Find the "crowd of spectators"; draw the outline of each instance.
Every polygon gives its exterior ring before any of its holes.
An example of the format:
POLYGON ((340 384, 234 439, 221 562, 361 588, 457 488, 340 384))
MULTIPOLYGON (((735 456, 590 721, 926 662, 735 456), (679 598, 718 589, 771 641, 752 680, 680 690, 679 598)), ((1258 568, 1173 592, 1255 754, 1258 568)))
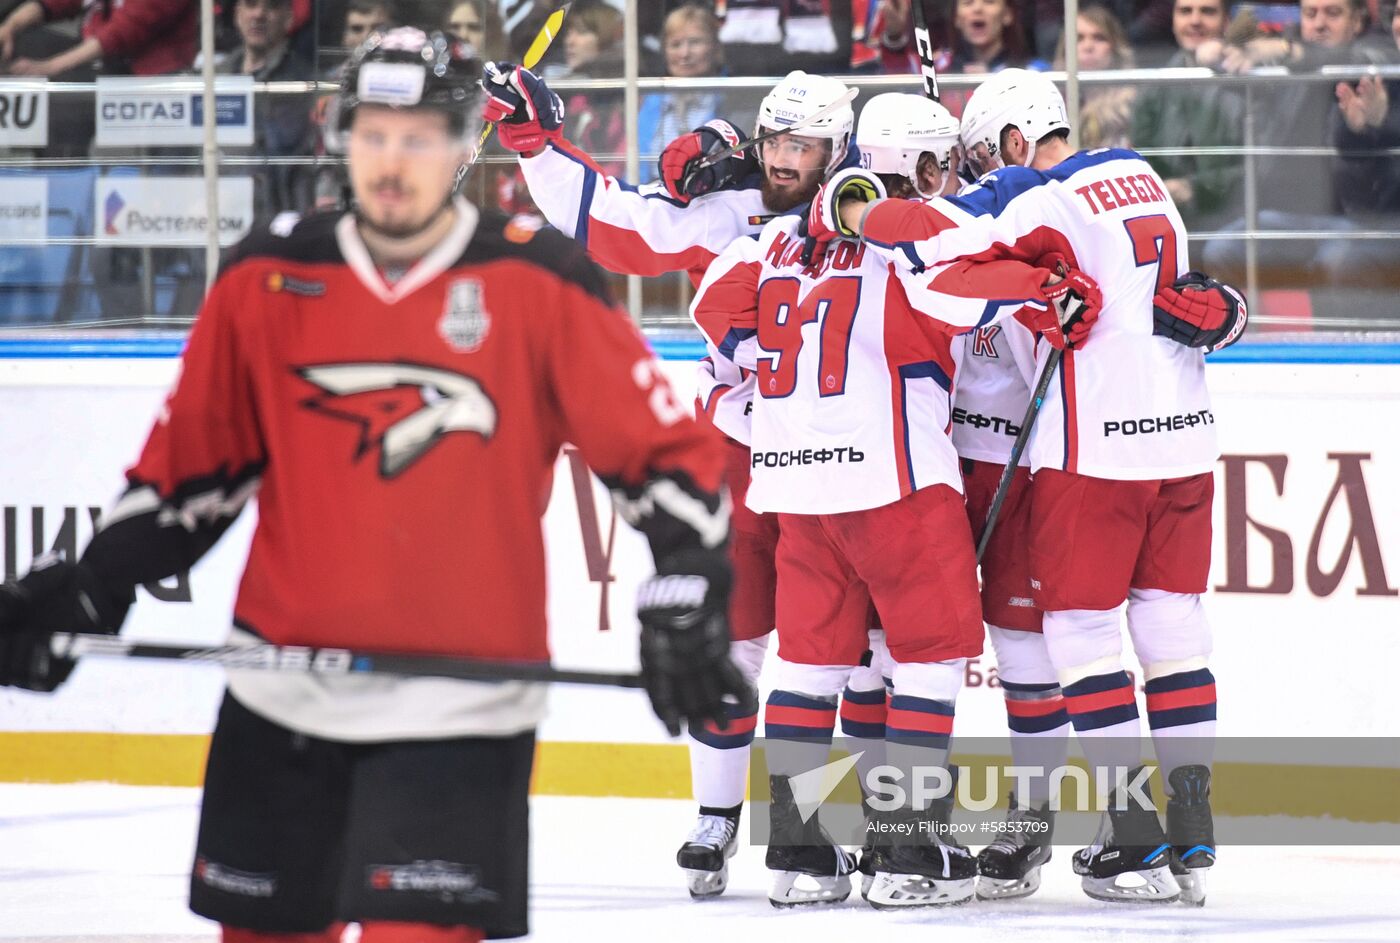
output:
MULTIPOLYGON (((1082 82, 1078 127, 1083 147, 1126 146, 1143 150, 1159 171, 1193 232, 1216 234, 1193 248, 1193 258, 1215 271, 1238 278, 1246 255, 1242 232, 1251 227, 1286 235, 1259 243, 1258 258, 1299 282, 1362 284, 1390 274, 1400 243, 1373 235, 1400 231, 1400 158, 1385 151, 1400 148, 1400 82, 1352 71, 1341 81, 1240 84, 1227 77, 1264 68, 1316 74, 1334 67, 1400 64, 1400 16, 1390 0, 1298 0, 1273 3, 1220 0, 1082 0, 1073 40, 1081 74, 1128 69, 1208 69, 1224 78, 1171 83, 1119 80, 1082 82), (1245 219, 1243 189, 1250 160, 1259 212, 1245 219), (1265 150, 1249 160, 1239 152, 1250 141, 1265 150)), ((795 68, 832 74, 914 73, 919 68, 913 40, 913 3, 921 3, 941 75, 980 74, 1011 66, 1062 70, 1066 57, 1063 0, 651 0, 637 5, 641 74, 689 80, 779 74, 795 68)), ((559 0, 216 0, 219 74, 251 75, 258 82, 336 81, 346 54, 378 29, 405 23, 441 29, 477 47, 486 59, 519 61, 559 0)), ((0 0, 0 73, 87 82, 100 75, 159 76, 197 71, 198 2, 187 0, 0 0)), ((332 205, 343 199, 343 181, 323 139, 324 100, 309 92, 257 95, 254 146, 226 154, 269 158, 255 173, 257 217, 332 205), (283 160, 307 157, 307 167, 283 160)), ((575 0, 560 35, 537 68, 552 80, 621 78, 624 59, 623 0, 575 0)), ((667 140, 716 116, 747 126, 758 96, 716 83, 642 91, 637 117, 639 149, 644 158, 657 154, 667 140)), ((626 146, 624 94, 620 88, 564 90, 568 135, 612 170, 621 173, 626 146)), ((39 156, 103 156, 92 148, 92 106, 75 96, 56 96, 50 122, 68 125, 39 156)), ((528 204, 508 169, 484 172, 484 199, 511 209, 528 204)), ((943 101, 958 114, 968 91, 949 87, 943 101)), ((655 175, 645 158, 642 181, 655 175)))

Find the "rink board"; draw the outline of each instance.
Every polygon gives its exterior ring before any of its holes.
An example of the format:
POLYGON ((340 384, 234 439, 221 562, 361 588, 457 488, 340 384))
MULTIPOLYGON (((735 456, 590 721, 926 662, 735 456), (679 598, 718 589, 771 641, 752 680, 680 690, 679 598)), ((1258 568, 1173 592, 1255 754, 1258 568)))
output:
MULTIPOLYGON (((1393 363, 1227 363, 1208 366, 1224 458, 1217 468, 1216 530, 1209 611, 1217 639, 1211 665, 1219 681, 1221 736, 1395 736, 1400 730, 1393 700, 1373 668, 1400 662, 1400 463, 1400 365, 1393 363)), ((26 570, 36 545, 45 549, 61 536, 81 547, 121 486, 121 470, 135 459, 176 366, 169 357, 0 360, 0 551, 8 573, 26 570)), ((197 783, 222 684, 218 668, 89 660, 55 696, 0 690, 0 780, 67 782, 87 780, 179 785, 197 783)), ((569 460, 562 457, 544 527, 549 550, 551 641, 557 664, 573 668, 635 668, 636 624, 630 608, 636 584, 651 566, 645 542, 619 523, 611 562, 601 560, 612 519, 605 492, 597 481, 580 497, 569 460), (610 576, 606 631, 600 631, 600 599, 604 576, 610 576)), ((556 687, 544 727, 536 789, 549 794, 683 796, 690 790, 684 748, 669 741, 636 692, 556 687)), ((139 595, 125 634, 133 638, 218 643, 224 638, 254 515, 247 513, 186 579, 139 595)), ((1002 699, 985 656, 972 666, 958 705, 957 735, 996 735, 1005 729, 1002 699)), ((692 362, 675 361, 665 368, 682 397, 694 391, 692 362)))

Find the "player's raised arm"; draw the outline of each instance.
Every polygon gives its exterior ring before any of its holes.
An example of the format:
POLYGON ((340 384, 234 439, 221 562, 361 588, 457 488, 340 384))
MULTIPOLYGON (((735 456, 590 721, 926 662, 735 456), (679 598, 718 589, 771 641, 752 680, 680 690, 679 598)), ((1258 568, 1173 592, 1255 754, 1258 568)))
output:
POLYGON ((758 200, 691 200, 691 196, 724 188, 742 171, 743 157, 731 158, 701 172, 697 159, 740 140, 739 134, 729 122, 715 121, 679 139, 668 160, 676 165, 676 176, 689 179, 689 195, 683 189, 684 181, 639 187, 608 175, 591 157, 562 137, 563 107, 557 95, 540 78, 524 68, 506 63, 487 63, 483 80, 488 96, 483 115, 497 122, 501 144, 520 153, 520 163, 533 199, 553 226, 584 244, 594 259, 612 272, 649 276, 680 270, 689 271, 696 278, 736 234, 754 228, 749 218, 762 209, 758 200))

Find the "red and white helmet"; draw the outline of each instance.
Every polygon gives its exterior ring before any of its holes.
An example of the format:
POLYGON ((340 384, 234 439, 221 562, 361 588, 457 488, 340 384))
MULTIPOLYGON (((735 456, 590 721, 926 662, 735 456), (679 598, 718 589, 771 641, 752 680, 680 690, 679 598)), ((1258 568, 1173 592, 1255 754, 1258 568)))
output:
MULTIPOLYGON (((797 124, 848 94, 848 87, 838 80, 797 70, 790 73, 764 97, 759 107, 755 135, 797 124)), ((794 135, 831 140, 831 154, 824 173, 828 174, 844 161, 854 124, 854 112, 848 103, 818 120, 795 131, 794 135)))
POLYGON ((969 156, 984 154, 994 162, 992 167, 978 167, 979 173, 985 173, 1004 162, 1000 150, 1001 133, 1008 126, 1016 127, 1030 144, 1025 164, 1029 165, 1034 157, 1036 142, 1053 131, 1071 129, 1065 103, 1056 85, 1042 73, 1021 69, 1006 69, 992 75, 974 90, 964 109, 961 125, 961 138, 969 156))
POLYGON ((896 174, 909 179, 918 193, 927 199, 937 194, 922 191, 917 172, 919 156, 926 152, 934 155, 945 177, 955 170, 955 150, 960 148, 959 123, 945 107, 921 95, 905 93, 884 93, 871 98, 862 109, 856 132, 856 143, 861 155, 861 166, 878 174, 896 174))

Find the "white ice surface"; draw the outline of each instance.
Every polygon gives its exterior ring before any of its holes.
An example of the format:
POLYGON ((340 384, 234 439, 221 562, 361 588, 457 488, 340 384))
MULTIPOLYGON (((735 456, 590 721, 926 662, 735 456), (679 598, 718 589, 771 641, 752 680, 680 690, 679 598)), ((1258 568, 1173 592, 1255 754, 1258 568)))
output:
MULTIPOLYGON (((1400 933, 1400 848, 1347 846, 1227 849, 1211 875, 1208 907, 1199 910, 1178 906, 1128 907, 1097 903, 1083 896, 1068 866, 1067 849, 1058 849, 1036 896, 1017 902, 893 914, 872 912, 855 896, 844 905, 812 911, 775 911, 766 901, 762 850, 744 847, 732 862, 731 886, 723 899, 701 904, 689 902, 672 857, 694 814, 689 801, 547 798, 533 801, 533 940, 742 943, 894 941, 1094 941, 1183 939, 1249 941, 1277 940, 1398 941, 1400 933)), ((0 784, 0 940, 57 943, 181 943, 217 940, 215 926, 188 913, 184 899, 198 805, 198 790, 101 785, 45 786, 0 784)))

